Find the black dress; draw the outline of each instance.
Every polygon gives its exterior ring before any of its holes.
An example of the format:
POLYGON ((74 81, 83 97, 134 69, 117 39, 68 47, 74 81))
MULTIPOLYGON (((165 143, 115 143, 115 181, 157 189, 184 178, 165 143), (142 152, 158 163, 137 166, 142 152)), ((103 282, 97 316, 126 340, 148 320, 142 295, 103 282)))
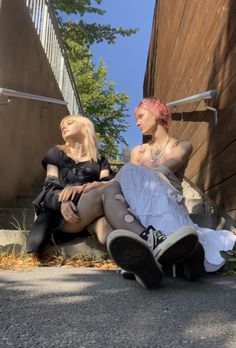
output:
POLYGON ((96 162, 94 161, 88 161, 76 163, 73 159, 66 155, 62 150, 57 147, 59 146, 55 146, 50 149, 42 160, 42 164, 45 170, 48 164, 56 165, 59 169, 59 178, 61 183, 64 187, 70 185, 83 185, 83 184, 95 181, 99 181, 101 171, 107 169, 110 171, 110 167, 108 161, 103 157, 96 162))
MULTIPOLYGON (((47 165, 50 164, 57 166, 59 170, 59 179, 54 177, 46 177, 44 188, 43 190, 33 203, 35 209, 37 214, 37 218, 34 223, 31 229, 27 240, 26 247, 26 252, 36 252, 40 254, 50 239, 52 231, 57 230, 57 237, 68 240, 77 235, 75 234, 61 233, 58 231, 61 224, 64 220, 60 212, 60 204, 57 198, 59 192, 66 186, 81 185, 91 182, 99 181, 101 171, 107 169, 110 171, 110 166, 107 160, 103 156, 97 161, 86 161, 77 163, 63 152, 58 146, 54 146, 47 152, 42 161, 42 165, 46 171, 47 165)), ((80 195, 77 194, 76 199, 76 203, 78 202, 80 195)))

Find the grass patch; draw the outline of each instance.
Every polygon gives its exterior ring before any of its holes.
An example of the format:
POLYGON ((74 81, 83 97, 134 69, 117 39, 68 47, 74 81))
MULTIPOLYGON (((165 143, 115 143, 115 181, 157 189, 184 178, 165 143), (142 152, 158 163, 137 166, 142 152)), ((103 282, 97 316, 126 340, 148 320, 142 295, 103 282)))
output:
POLYGON ((48 258, 43 259, 39 261, 34 255, 26 254, 22 255, 12 252, 2 252, 0 255, 0 269, 13 269, 33 267, 42 267, 59 266, 82 267, 93 267, 101 269, 117 269, 118 267, 112 260, 108 259, 100 260, 96 260, 89 258, 75 256, 77 257, 66 258, 60 255, 53 255, 48 258))
POLYGON ((38 266, 40 262, 36 258, 29 255, 23 255, 12 252, 2 252, 0 255, 0 268, 3 269, 21 268, 32 267, 38 266))

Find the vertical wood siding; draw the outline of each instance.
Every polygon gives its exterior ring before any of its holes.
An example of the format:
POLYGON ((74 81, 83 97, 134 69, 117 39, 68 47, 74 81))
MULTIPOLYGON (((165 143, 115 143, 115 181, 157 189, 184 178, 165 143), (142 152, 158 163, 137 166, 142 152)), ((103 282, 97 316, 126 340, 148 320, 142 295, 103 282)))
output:
POLYGON ((181 106, 172 111, 173 119, 178 119, 178 112, 183 112, 183 120, 172 120, 171 133, 176 137, 188 140, 193 144, 193 151, 186 175, 194 184, 200 188, 230 215, 236 219, 236 0, 158 0, 155 7, 148 59, 144 84, 144 96, 157 96, 168 102, 212 89, 217 89, 219 96, 208 104, 218 108, 218 126, 214 122, 214 117, 212 111, 204 111, 203 103, 198 103, 181 106))

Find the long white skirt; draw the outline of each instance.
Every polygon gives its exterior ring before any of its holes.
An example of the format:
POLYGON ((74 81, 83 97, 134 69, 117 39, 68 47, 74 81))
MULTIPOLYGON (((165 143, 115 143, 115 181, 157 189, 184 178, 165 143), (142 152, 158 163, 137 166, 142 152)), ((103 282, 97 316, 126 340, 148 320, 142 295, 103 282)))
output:
POLYGON ((163 174, 159 173, 155 173, 150 170, 140 166, 132 164, 125 164, 118 173, 115 178, 120 184, 123 193, 127 202, 133 213, 140 221, 144 227, 152 226, 168 235, 175 231, 178 228, 182 226, 191 226, 198 232, 199 239, 205 250, 205 268, 207 272, 213 272, 222 267, 225 262, 218 251, 225 250, 223 251, 231 250, 236 242, 236 235, 229 231, 225 230, 213 230, 206 228, 202 228, 192 222, 190 218, 186 207, 183 201, 183 197, 180 192, 173 187, 163 174))

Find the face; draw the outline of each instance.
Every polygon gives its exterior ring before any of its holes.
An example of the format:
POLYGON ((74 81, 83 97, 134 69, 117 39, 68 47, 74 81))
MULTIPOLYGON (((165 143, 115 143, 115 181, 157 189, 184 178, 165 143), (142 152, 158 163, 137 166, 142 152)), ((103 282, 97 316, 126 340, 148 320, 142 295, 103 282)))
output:
POLYGON ((150 135, 154 133, 156 131, 158 123, 157 121, 158 115, 154 116, 153 113, 146 109, 142 108, 140 108, 138 113, 137 116, 137 121, 136 123, 137 125, 140 129, 143 135, 150 135))
POLYGON ((62 121, 60 127, 63 139, 66 141, 68 139, 72 137, 73 138, 80 135, 80 129, 81 127, 78 121, 77 121, 72 118, 66 118, 66 119, 62 121))

